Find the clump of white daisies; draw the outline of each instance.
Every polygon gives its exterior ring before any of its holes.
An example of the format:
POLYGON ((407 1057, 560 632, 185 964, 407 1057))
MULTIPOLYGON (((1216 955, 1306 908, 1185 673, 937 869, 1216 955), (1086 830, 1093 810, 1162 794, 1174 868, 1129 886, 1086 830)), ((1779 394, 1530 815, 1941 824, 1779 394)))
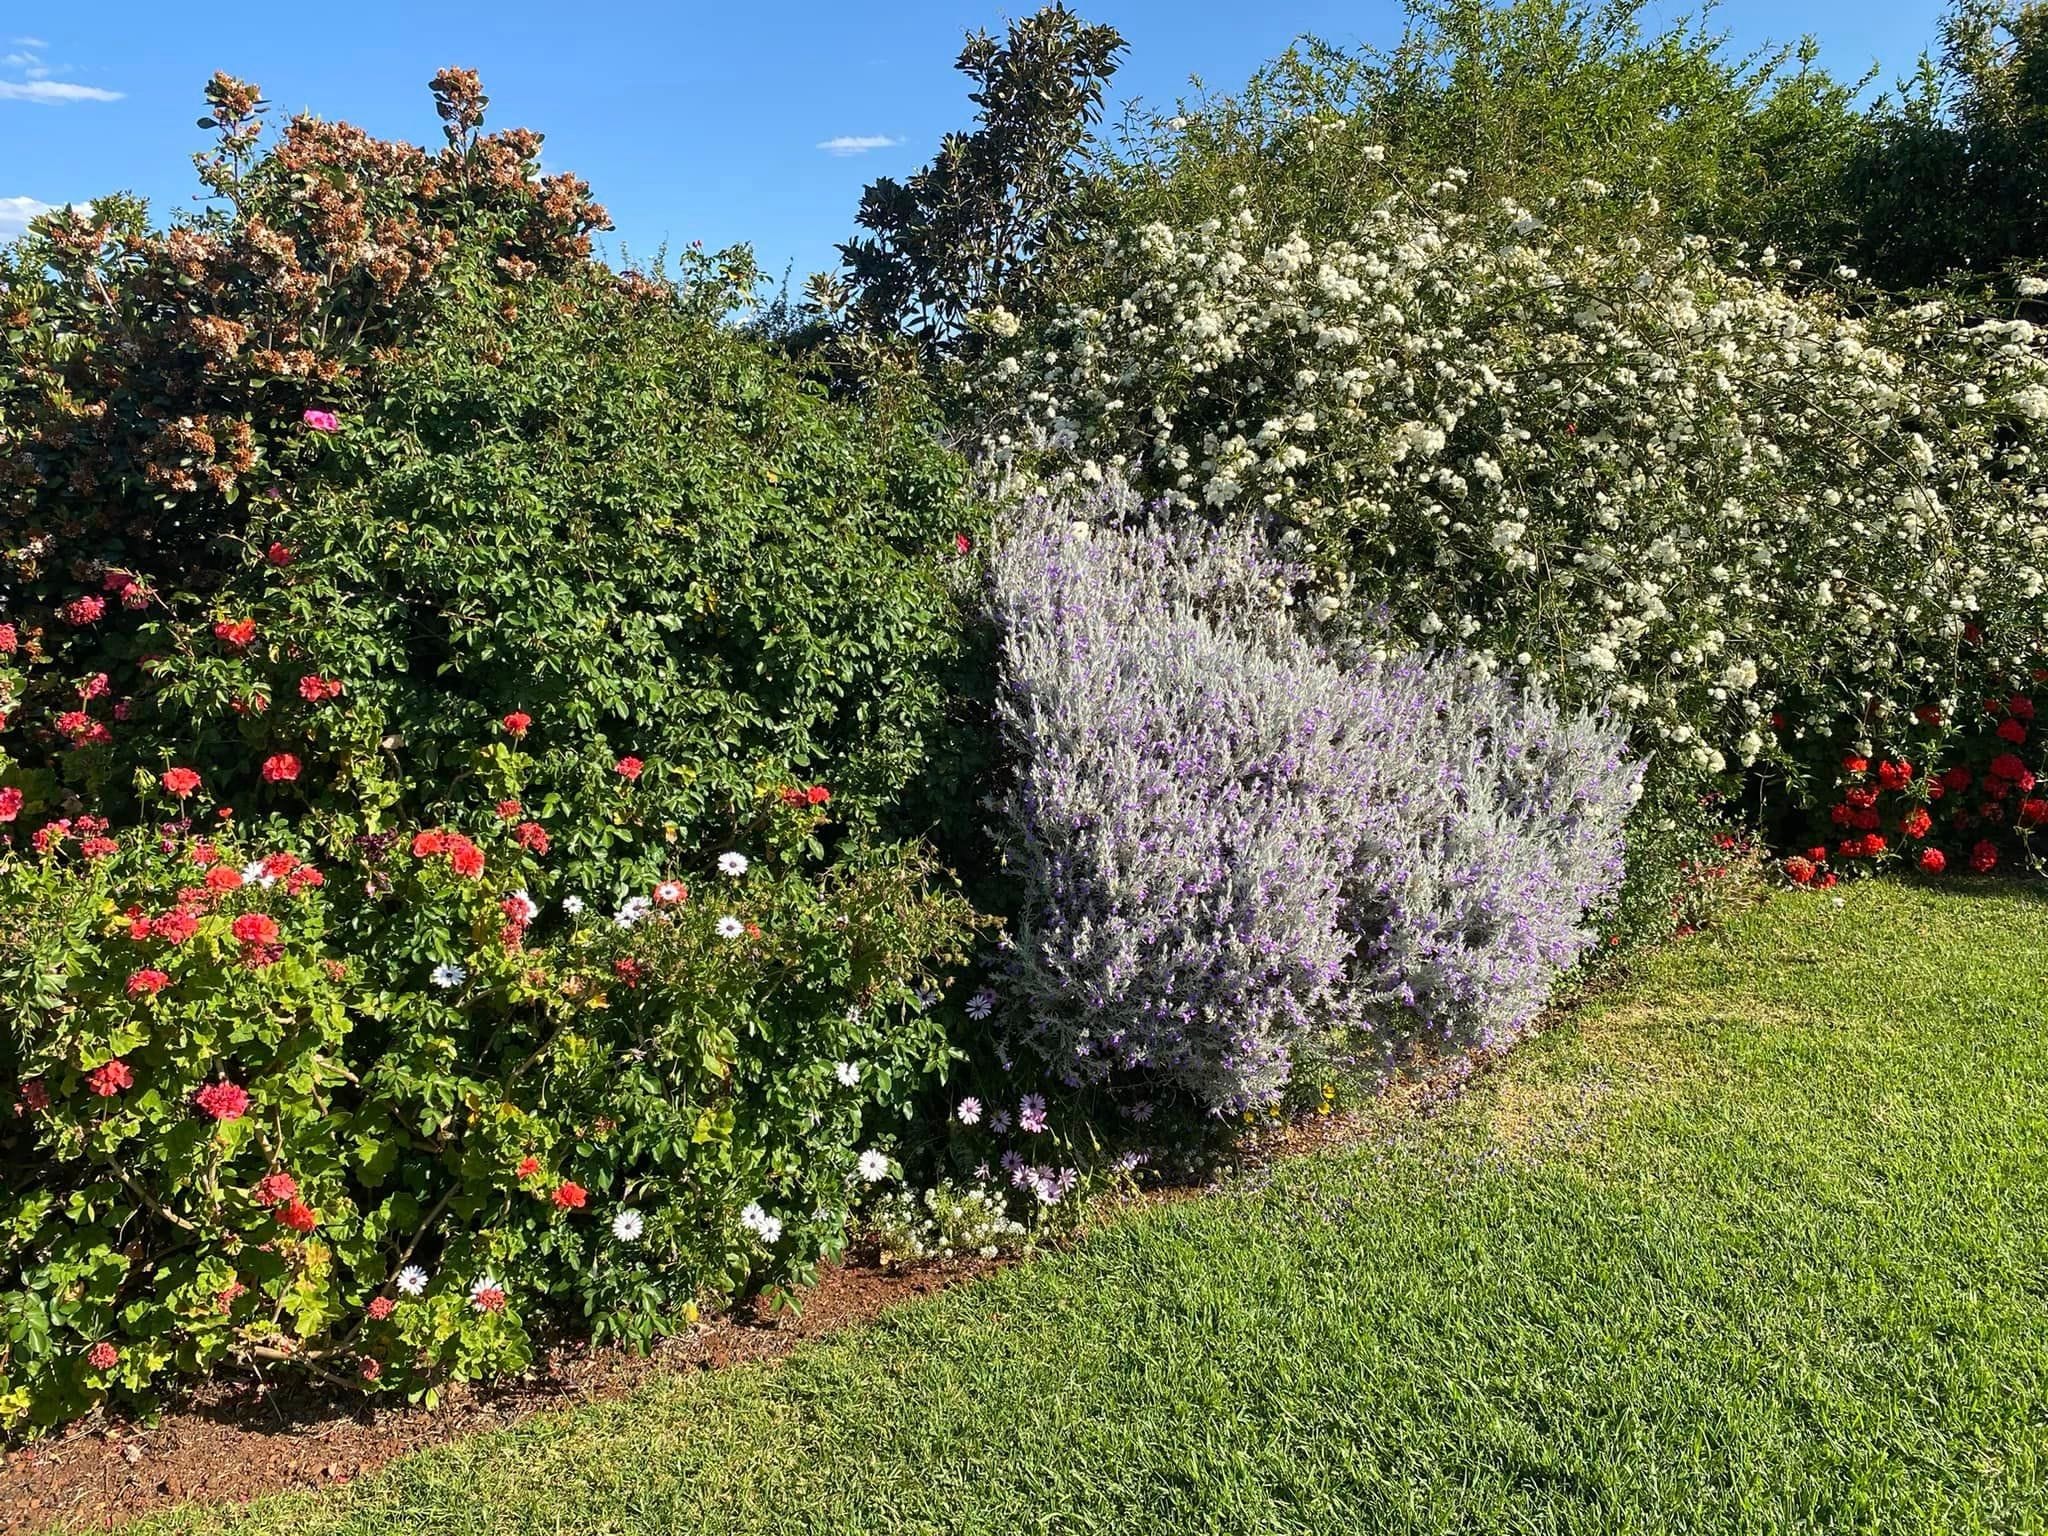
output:
POLYGON ((869 1230, 882 1262, 919 1262, 964 1257, 991 1259, 1022 1253, 1030 1237, 1024 1224, 1008 1215, 1002 1195, 978 1183, 961 1188, 949 1180, 920 1193, 896 1189, 881 1198, 868 1215, 869 1230))

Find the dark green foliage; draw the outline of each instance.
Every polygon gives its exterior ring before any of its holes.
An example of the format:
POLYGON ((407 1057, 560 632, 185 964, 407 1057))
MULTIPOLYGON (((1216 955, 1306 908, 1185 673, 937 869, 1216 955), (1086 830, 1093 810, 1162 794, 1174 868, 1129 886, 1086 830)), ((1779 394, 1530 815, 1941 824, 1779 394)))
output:
POLYGON ((1081 162, 1102 109, 1104 90, 1126 45, 1113 27, 1085 22, 1059 3, 1013 23, 1001 43, 984 31, 971 34, 955 66, 975 82, 976 129, 946 137, 935 160, 902 183, 884 177, 866 189, 856 222, 865 231, 841 246, 852 319, 864 330, 892 333, 899 328, 926 349, 945 349, 958 341, 972 313, 1001 306, 1022 314, 1056 284, 1074 234, 1082 182, 1081 162))

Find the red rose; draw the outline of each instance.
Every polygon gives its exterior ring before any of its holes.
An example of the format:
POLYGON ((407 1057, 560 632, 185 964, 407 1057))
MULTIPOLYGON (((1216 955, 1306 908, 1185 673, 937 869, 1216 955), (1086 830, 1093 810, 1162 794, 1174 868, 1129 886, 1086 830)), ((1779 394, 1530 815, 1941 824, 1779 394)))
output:
POLYGON ((175 767, 165 771, 160 778, 163 788, 174 797, 183 798, 197 790, 201 782, 200 775, 194 770, 184 767, 175 767))
POLYGON ((88 1074, 86 1080, 88 1088, 96 1096, 110 1098, 132 1086, 134 1081, 132 1070, 118 1058, 105 1063, 88 1074))
POLYGON ((1929 847, 1921 850, 1918 860, 1919 867, 1924 872, 1930 874, 1940 874, 1946 869, 1946 857, 1940 849, 1929 847))
POLYGON ((619 758, 615 765, 615 773, 630 782, 638 781, 644 769, 644 763, 638 758, 631 755, 619 758))
POLYGON ((320 1222, 316 1212, 301 1201, 295 1198, 286 1203, 276 1217, 282 1225, 291 1230, 302 1234, 311 1232, 320 1222))
POLYGON ((276 921, 266 914, 251 912, 237 917, 232 924, 233 937, 245 944, 266 945, 277 942, 280 930, 276 921))
POLYGON ((506 714, 501 721, 501 725, 507 733, 516 738, 524 737, 532 723, 532 716, 519 710, 506 714))
POLYGON ((557 1208, 565 1210, 581 1209, 586 1205, 587 1194, 583 1187, 571 1181, 564 1181, 557 1186, 551 1196, 552 1202, 557 1208))
POLYGON ((194 1104, 208 1117, 220 1123, 240 1119, 246 1112, 250 1101, 247 1091, 237 1084, 222 1081, 205 1085, 194 1094, 194 1104))
POLYGON ((261 766, 261 776, 267 782, 277 783, 294 781, 300 776, 301 762, 294 754, 280 753, 267 758, 261 766))
POLYGON ((155 995, 168 985, 171 977, 159 970, 147 968, 136 971, 128 978, 126 989, 129 996, 155 995))

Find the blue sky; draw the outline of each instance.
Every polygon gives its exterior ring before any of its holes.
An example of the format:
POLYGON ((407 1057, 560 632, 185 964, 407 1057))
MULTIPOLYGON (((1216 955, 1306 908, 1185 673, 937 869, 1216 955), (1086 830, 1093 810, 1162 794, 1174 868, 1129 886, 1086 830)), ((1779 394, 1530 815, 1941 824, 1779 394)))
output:
MULTIPOLYGON (((883 0, 878 3, 540 3, 506 0, 476 6, 369 0, 347 6, 216 0, 197 7, 154 0, 102 0, 93 6, 0 0, 0 239, 35 205, 135 190, 165 212, 190 197, 201 85, 217 67, 261 83, 279 116, 298 110, 351 120, 381 135, 432 141, 439 133, 424 83, 446 63, 479 69, 492 99, 491 122, 544 131, 546 166, 585 175, 620 227, 611 248, 749 241, 772 272, 793 261, 798 275, 831 263, 867 180, 920 165, 944 132, 967 121, 963 79, 950 69, 964 30, 1001 21, 996 5, 883 0)), ((1386 42, 1398 33, 1400 9, 1388 0, 1080 0, 1082 14, 1117 25, 1132 46, 1116 91, 1165 103, 1194 75, 1227 89, 1303 31, 1345 41, 1386 42)), ((1727 0, 1717 21, 1742 46, 1816 33, 1831 67, 1854 76, 1875 61, 1891 79, 1932 39, 1940 0, 1727 0)))

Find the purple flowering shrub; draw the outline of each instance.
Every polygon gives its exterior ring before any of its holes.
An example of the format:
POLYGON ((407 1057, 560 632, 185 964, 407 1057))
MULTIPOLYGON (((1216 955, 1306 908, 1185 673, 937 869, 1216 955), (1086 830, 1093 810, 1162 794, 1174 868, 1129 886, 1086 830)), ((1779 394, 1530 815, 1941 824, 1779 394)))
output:
POLYGON ((1275 1102, 1303 1049, 1335 1040, 1389 1060, 1420 1043, 1443 1049, 1496 1041, 1530 1022, 1555 976, 1592 942, 1587 917, 1620 882, 1623 827, 1639 790, 1640 770, 1624 760, 1621 731, 1449 657, 1361 654, 1340 664, 1289 616, 1290 575, 1249 530, 1134 522, 1112 503, 1109 524, 1041 505, 992 554, 993 602, 1002 640, 1001 724, 1015 768, 1000 808, 1007 866, 1022 888, 1009 978, 1011 1031, 1065 1087, 1103 1090, 1142 1118, 1156 1094, 1218 1116, 1275 1102))

